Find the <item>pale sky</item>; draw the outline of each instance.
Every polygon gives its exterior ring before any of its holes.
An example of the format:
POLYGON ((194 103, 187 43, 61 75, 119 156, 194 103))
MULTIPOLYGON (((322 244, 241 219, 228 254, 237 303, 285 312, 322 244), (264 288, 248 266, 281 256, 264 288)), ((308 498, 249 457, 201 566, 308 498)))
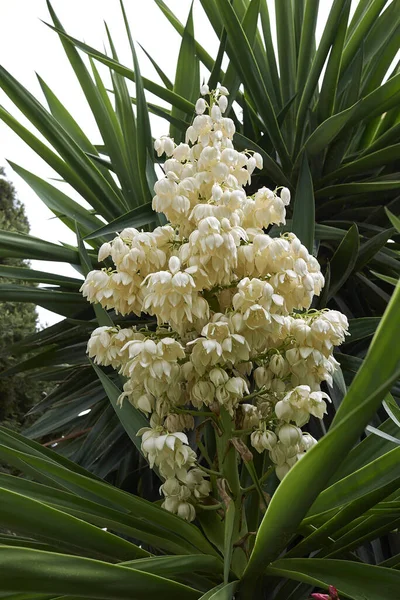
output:
MULTIPOLYGON (((41 20, 50 22, 45 0, 0 0, 1 27, 0 46, 0 63, 45 105, 45 101, 35 74, 36 71, 63 102, 94 144, 102 142, 89 108, 56 33, 50 30, 41 20)), ((7 158, 43 178, 51 178, 56 174, 6 125, 0 120, 0 166, 5 166, 7 178, 13 182, 20 200, 24 203, 31 227, 31 234, 53 242, 75 243, 75 235, 54 217, 25 182, 6 164, 7 158)), ((131 54, 127 43, 118 0, 52 0, 53 7, 67 32, 90 45, 102 51, 106 39, 104 21, 108 24, 122 64, 132 68, 131 54)), ((133 36, 152 56, 169 77, 173 81, 179 51, 180 37, 161 12, 153 0, 125 0, 125 5, 133 36)), ((213 57, 217 55, 218 41, 198 1, 194 5, 195 37, 213 57)), ((40 261, 32 261, 33 268, 66 274, 77 275, 72 267, 60 263, 40 261)), ((191 0, 166 0, 166 3, 182 22, 186 22, 191 0)), ((160 82, 151 64, 139 47, 138 52, 142 75, 160 82)), ((23 124, 33 129, 4 93, 0 89, 0 104, 20 119, 23 124)), ((155 137, 168 132, 168 123, 156 117, 151 117, 152 130, 155 137)), ((318 38, 333 0, 321 0, 320 5, 320 15, 317 33, 318 38)), ((62 318, 39 307, 40 324, 52 324, 62 318)), ((67 185, 53 183, 76 200, 81 201, 79 195, 67 185)), ((108 82, 107 69, 96 63, 108 82)), ((273 2, 268 1, 271 11, 271 21, 274 22, 273 2)), ((158 98, 156 103, 163 104, 158 98)))

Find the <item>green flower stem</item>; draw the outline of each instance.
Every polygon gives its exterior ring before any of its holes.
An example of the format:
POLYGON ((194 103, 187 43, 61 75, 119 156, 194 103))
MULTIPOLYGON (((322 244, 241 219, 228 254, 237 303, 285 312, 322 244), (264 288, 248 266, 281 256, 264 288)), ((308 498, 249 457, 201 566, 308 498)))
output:
POLYGON ((235 542, 247 532, 247 526, 244 512, 242 509, 242 498, 239 475, 237 453, 230 441, 233 436, 233 422, 231 417, 227 411, 222 406, 220 417, 220 423, 222 431, 222 436, 216 435, 217 448, 219 467, 223 476, 227 483, 227 492, 229 492, 235 504, 235 518, 233 534, 233 542, 235 542))
MULTIPOLYGON (((259 485, 262 485, 269 477, 274 471, 275 467, 271 466, 259 479, 258 481, 259 485)), ((246 494, 256 489, 256 485, 255 483, 250 486, 242 489, 242 494, 246 494)))
POLYGON ((207 450, 201 440, 197 440, 197 444, 202 456, 206 460, 208 464, 210 469, 213 467, 213 463, 207 451, 207 450))
POLYGON ((197 506, 202 510, 209 511, 213 511, 218 510, 222 508, 224 508, 224 503, 222 502, 219 503, 210 505, 206 505, 200 504, 197 506))
POLYGON ((198 465, 198 467, 206 473, 210 475, 212 475, 220 478, 224 475, 222 473, 208 468, 203 466, 204 465, 198 465))

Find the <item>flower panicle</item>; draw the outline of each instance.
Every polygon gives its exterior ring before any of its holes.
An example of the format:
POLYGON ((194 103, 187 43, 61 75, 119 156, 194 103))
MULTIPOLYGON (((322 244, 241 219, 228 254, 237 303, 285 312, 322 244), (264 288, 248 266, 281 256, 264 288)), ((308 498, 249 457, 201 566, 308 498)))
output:
POLYGON ((256 452, 268 452, 280 480, 317 441, 301 429, 313 417, 322 419, 327 410, 328 395, 320 389, 323 382, 331 383, 338 364, 333 355, 333 349, 344 341, 348 328, 347 317, 335 310, 310 310, 313 297, 321 293, 324 282, 319 263, 292 232, 273 238, 265 231, 272 225, 284 225, 291 195, 289 189, 262 187, 250 196, 245 192, 255 173, 263 169, 262 151, 237 151, 234 146, 235 124, 226 114, 229 107, 229 92, 222 86, 212 91, 204 84, 195 106, 196 115, 187 130, 184 142, 179 144, 166 135, 155 141, 155 151, 159 157, 164 156, 164 175, 154 185, 153 209, 166 216, 168 223, 149 232, 127 227, 99 249, 99 261, 112 261, 113 267, 90 271, 80 289, 89 302, 97 303, 122 315, 147 313, 156 319, 157 327, 148 331, 129 328, 100 327, 94 330, 88 343, 88 354, 98 365, 111 366, 127 378, 118 403, 128 401, 149 418, 150 427, 141 430, 143 452, 152 467, 156 467, 165 480, 160 489, 165 498, 164 508, 190 521, 195 518, 196 508, 210 494, 212 486, 198 462, 185 432, 198 426, 200 417, 192 416, 206 411, 217 416, 223 407, 229 413, 235 426, 244 432, 243 437, 256 452))

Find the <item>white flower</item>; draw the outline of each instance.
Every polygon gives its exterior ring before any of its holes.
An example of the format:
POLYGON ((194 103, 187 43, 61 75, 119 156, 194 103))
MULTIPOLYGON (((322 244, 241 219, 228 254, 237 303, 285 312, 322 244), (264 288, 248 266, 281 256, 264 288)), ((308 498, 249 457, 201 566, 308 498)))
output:
POLYGON ((196 103, 195 108, 196 114, 200 115, 204 113, 205 111, 207 106, 205 101, 203 98, 199 98, 196 103))
POLYGON ((285 206, 289 205, 291 197, 291 195, 289 189, 285 187, 284 186, 281 190, 280 195, 282 201, 285 206))
POLYGON ((194 266, 181 271, 181 263, 178 257, 174 256, 169 259, 169 271, 161 271, 148 275, 144 282, 145 287, 143 309, 150 314, 156 315, 159 323, 170 323, 175 330, 182 334, 189 327, 193 327, 198 320, 201 324, 209 317, 209 307, 207 301, 198 293, 196 284, 193 277, 198 271, 198 267, 194 266))
POLYGON ((250 435, 251 445, 258 451, 256 452, 261 453, 265 450, 272 450, 277 443, 277 437, 275 433, 271 431, 265 430, 256 430, 250 435))
POLYGON ((164 426, 170 433, 174 433, 183 430, 194 429, 194 419, 192 415, 188 414, 169 414, 166 418, 164 422, 164 426))
POLYGON ((90 358, 94 358, 94 363, 106 366, 110 365, 117 369, 126 360, 126 356, 122 349, 128 340, 142 338, 142 334, 136 332, 135 328, 125 329, 121 329, 104 326, 95 329, 92 333, 87 346, 87 351, 90 358))
POLYGON ((289 424, 283 424, 277 431, 280 442, 285 446, 294 446, 300 442, 302 435, 301 429, 293 425, 289 424))
POLYGON ((275 412, 278 418, 287 422, 294 421, 299 428, 307 423, 311 414, 321 419, 326 412, 326 403, 323 399, 325 398, 329 400, 329 396, 325 392, 317 391, 311 392, 309 385, 299 385, 292 390, 281 400, 275 405, 275 412))
POLYGON ((202 375, 206 370, 207 367, 225 363, 234 363, 237 361, 246 361, 249 357, 249 347, 244 337, 235 333, 231 333, 228 322, 223 321, 216 321, 205 326, 202 330, 202 337, 196 339, 187 345, 192 347, 191 360, 197 372, 202 375))
POLYGON ((219 99, 218 103, 222 114, 223 113, 226 111, 228 105, 228 101, 226 97, 227 96, 222 95, 219 99))
POLYGON ((203 84, 200 89, 201 96, 202 95, 206 95, 210 93, 209 86, 207 84, 203 84))
POLYGON ((186 435, 182 432, 166 433, 157 429, 147 428, 142 428, 136 434, 143 437, 141 447, 142 451, 147 458, 152 469, 154 465, 160 468, 160 473, 166 478, 178 475, 182 470, 186 470, 195 463, 196 457, 195 453, 188 445, 188 440, 186 435))
POLYGON ((251 404, 241 403, 240 407, 243 414, 243 429, 249 429, 253 427, 258 427, 259 425, 261 416, 257 407, 251 404))
POLYGON ((256 163, 256 168, 261 170, 263 167, 263 159, 261 155, 257 152, 256 151, 253 155, 254 158, 256 163))
POLYGON ((166 136, 164 136, 154 141, 154 147, 158 156, 161 156, 164 152, 167 156, 171 156, 174 150, 175 145, 172 139, 166 136))

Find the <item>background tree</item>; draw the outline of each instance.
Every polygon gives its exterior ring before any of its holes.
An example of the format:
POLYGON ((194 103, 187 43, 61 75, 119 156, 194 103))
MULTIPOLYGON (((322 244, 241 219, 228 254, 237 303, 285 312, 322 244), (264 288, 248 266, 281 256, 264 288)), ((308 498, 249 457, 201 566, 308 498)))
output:
MULTIPOLYGON (((37 313, 34 304, 6 301, 1 304, 0 313, 0 372, 5 371, 14 366, 17 361, 11 356, 9 351, 10 347, 19 342, 26 336, 37 331, 37 313)), ((19 429, 24 420, 24 416, 32 405, 39 401, 41 385, 29 379, 26 373, 15 373, 7 377, 0 378, 0 421, 10 427, 19 429)), ((0 228, 5 231, 18 232, 28 234, 30 229, 23 205, 16 197, 15 189, 4 177, 4 170, 0 167, 0 228)), ((18 258, 0 258, 0 270, 1 274, 7 274, 7 268, 27 268, 30 264, 18 258)), ((16 280, 6 277, 5 281, 9 284, 13 284, 16 280)))

